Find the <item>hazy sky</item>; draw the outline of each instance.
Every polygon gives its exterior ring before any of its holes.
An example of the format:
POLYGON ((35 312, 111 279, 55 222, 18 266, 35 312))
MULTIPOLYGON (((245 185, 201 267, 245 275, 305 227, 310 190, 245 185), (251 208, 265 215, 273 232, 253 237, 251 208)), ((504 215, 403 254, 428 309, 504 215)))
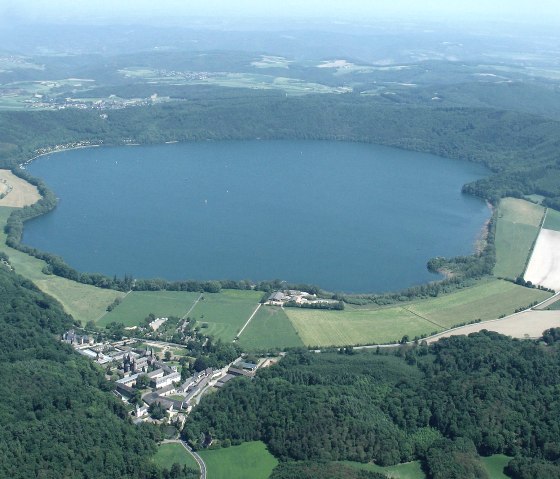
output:
POLYGON ((533 23, 560 24, 560 0, 0 0, 0 17, 5 21, 61 21, 113 20, 120 23, 130 21, 158 19, 158 21, 205 16, 216 18, 250 18, 311 17, 346 20, 351 19, 357 20, 392 16, 419 16, 441 20, 460 21, 466 17, 493 20, 506 20, 529 21, 533 23))

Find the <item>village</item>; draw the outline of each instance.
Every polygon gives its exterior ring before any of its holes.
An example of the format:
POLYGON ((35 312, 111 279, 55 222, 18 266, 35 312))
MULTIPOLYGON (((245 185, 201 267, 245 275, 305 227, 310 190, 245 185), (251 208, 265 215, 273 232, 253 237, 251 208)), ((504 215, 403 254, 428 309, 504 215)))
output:
POLYGON ((115 386, 113 392, 126 406, 135 423, 148 422, 174 425, 178 430, 183 426, 188 415, 203 395, 217 390, 236 377, 253 378, 259 368, 268 366, 279 360, 275 358, 262 358, 255 362, 250 362, 241 356, 219 369, 207 368, 189 373, 187 357, 177 354, 177 345, 160 341, 146 341, 142 343, 137 339, 132 338, 110 342, 106 341, 98 342, 91 336, 70 330, 62 335, 62 341, 70 345, 80 354, 88 358, 105 369, 107 379, 113 381, 115 386))

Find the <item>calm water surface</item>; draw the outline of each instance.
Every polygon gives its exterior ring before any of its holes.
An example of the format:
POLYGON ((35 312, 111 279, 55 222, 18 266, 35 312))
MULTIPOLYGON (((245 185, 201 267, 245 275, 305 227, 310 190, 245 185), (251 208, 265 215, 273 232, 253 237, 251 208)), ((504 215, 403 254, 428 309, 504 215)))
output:
POLYGON ((483 167, 429 155, 366 144, 311 141, 239 141, 190 143, 153 146, 84 149, 44 156, 28 166, 31 173, 44 179, 60 199, 57 209, 25 224, 24 243, 62 256, 70 265, 82 271, 172 279, 278 279, 316 284, 330 290, 364 292, 396 290, 438 278, 425 269, 430 257, 469 254, 489 212, 483 201, 461 194, 461 185, 486 175, 483 167))

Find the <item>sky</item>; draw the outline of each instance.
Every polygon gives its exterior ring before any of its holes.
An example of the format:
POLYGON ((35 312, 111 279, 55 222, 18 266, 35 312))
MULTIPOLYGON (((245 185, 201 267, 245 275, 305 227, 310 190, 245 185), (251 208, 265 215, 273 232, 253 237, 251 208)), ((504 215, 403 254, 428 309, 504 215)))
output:
POLYGON ((172 22, 195 17, 227 18, 318 18, 332 20, 366 20, 391 17, 422 17, 439 21, 460 21, 465 18, 495 21, 516 21, 560 25, 560 0, 157 0, 0 0, 0 20, 14 22, 72 22, 87 23, 92 20, 96 23, 100 21, 118 23, 129 23, 133 21, 145 21, 172 22))

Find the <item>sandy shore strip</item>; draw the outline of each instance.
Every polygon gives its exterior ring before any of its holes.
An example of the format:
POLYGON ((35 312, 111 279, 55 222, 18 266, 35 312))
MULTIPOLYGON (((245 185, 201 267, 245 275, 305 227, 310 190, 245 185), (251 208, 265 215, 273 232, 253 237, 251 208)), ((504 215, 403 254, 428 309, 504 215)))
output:
POLYGON ((0 170, 0 184, 6 187, 5 190, 0 189, 0 193, 5 193, 5 197, 0 200, 0 206, 11 207, 16 207, 20 208, 26 206, 31 205, 38 201, 41 197, 37 189, 37 187, 18 177, 9 170, 0 170))
POLYGON ((547 288, 550 288, 556 291, 560 290, 560 232, 546 229, 541 229, 538 237, 528 266, 524 278, 526 281, 530 281, 536 285, 541 285, 547 288))

